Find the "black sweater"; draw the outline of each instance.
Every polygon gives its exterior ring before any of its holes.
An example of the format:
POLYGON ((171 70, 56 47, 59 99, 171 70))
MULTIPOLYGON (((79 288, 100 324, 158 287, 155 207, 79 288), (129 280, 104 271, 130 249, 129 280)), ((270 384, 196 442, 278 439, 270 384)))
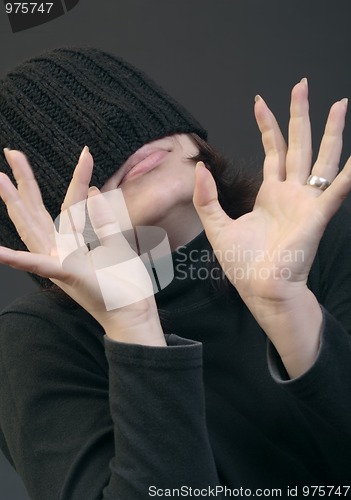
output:
POLYGON ((17 301, 3 312, 0 318, 0 443, 5 454, 21 476, 33 500, 89 500, 98 499, 133 500, 166 497, 170 489, 183 487, 178 496, 190 496, 191 488, 206 488, 200 497, 213 496, 215 486, 224 485, 238 493, 240 488, 259 494, 255 489, 280 488, 282 498, 287 497, 287 488, 298 487, 298 497, 303 498, 303 485, 351 485, 351 267, 350 263, 351 225, 345 214, 339 214, 327 228, 310 275, 309 285, 321 303, 324 315, 321 346, 317 360, 307 373, 290 381, 277 353, 234 290, 225 295, 215 290, 206 278, 210 271, 204 263, 209 246, 204 233, 174 254, 175 281, 156 296, 167 337, 168 348, 124 344, 109 340, 96 322, 82 309, 69 309, 59 305, 44 291, 17 301))

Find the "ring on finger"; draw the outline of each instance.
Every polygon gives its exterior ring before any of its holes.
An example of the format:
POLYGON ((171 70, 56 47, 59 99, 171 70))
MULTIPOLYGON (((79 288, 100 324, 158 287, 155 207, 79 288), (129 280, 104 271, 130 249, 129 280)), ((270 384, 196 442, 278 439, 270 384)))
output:
POLYGON ((322 191, 326 190, 331 184, 328 180, 322 177, 314 175, 310 175, 306 181, 306 185, 307 185, 318 188, 322 191))

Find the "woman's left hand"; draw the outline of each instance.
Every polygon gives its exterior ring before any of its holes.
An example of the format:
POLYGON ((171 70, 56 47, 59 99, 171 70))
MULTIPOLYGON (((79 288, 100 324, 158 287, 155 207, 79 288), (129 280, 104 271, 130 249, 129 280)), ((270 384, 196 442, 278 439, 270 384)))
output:
POLYGON ((289 130, 289 139, 287 147, 276 120, 262 98, 257 99, 255 105, 256 119, 261 132, 265 155, 263 183, 259 191, 253 211, 235 220, 227 216, 219 205, 215 183, 209 171, 202 165, 197 164, 194 203, 217 258, 228 278, 276 347, 290 375, 297 376, 310 367, 317 356, 322 314, 316 298, 307 288, 307 278, 321 238, 328 223, 351 189, 351 159, 337 175, 342 147, 342 135, 347 107, 347 99, 336 102, 331 108, 316 163, 311 170, 312 157, 311 132, 308 109, 308 81, 304 79, 292 89, 289 130), (324 191, 306 183, 310 174, 326 179, 332 184, 324 191))

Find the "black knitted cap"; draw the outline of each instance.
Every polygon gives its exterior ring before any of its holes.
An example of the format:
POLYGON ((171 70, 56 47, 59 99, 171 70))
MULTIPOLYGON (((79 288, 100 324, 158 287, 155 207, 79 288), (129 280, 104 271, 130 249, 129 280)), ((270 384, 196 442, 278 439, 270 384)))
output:
MULTIPOLYGON (((41 189, 45 205, 53 218, 57 216, 80 153, 84 145, 88 145, 94 158, 94 168, 92 184, 100 187, 133 152, 146 143, 176 133, 196 133, 205 140, 207 133, 189 113, 143 73, 121 59, 97 49, 85 48, 62 48, 50 51, 21 64, 0 80, 0 146, 22 151, 27 155, 41 189)), ((25 248, 7 215, 5 205, 0 201, 0 243, 14 249, 25 248)), ((0 170, 11 175, 10 170, 4 158, 1 154, 0 170)))

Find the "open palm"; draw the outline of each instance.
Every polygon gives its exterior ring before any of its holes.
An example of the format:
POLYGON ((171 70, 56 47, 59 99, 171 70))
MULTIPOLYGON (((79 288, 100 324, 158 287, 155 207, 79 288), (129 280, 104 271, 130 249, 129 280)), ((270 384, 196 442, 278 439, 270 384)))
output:
POLYGON ((325 227, 351 188, 351 161, 349 160, 342 171, 337 175, 342 146, 342 135, 347 105, 346 99, 337 102, 331 108, 317 159, 311 171, 312 152, 311 143, 311 133, 308 110, 308 82, 304 80, 295 86, 292 92, 288 148, 285 143, 277 122, 262 98, 258 98, 255 105, 256 118, 261 132, 266 156, 264 166, 264 179, 252 211, 234 221, 224 213, 217 200, 217 192, 213 178, 203 165, 197 165, 197 181, 194 196, 194 204, 204 225, 206 233, 222 268, 243 299, 248 303, 252 300, 284 301, 289 299, 306 285, 308 274, 325 227), (324 191, 305 183, 311 173, 334 182, 324 191))
MULTIPOLYGON (((22 252, 0 247, 0 262, 49 278, 84 308, 103 325, 118 314, 137 313, 149 308, 149 304, 142 305, 144 300, 153 297, 153 286, 149 275, 141 259, 131 247, 121 231, 120 223, 106 196, 100 193, 97 188, 89 188, 93 165, 93 159, 86 147, 76 168, 65 198, 59 220, 57 229, 44 206, 39 188, 26 158, 23 154, 17 151, 4 151, 17 183, 17 189, 5 174, 0 174, 0 194, 6 205, 10 217, 29 252, 22 252), (88 212, 92 230, 98 243, 95 248, 90 249, 86 243, 83 234, 86 227, 86 207, 88 212)), ((120 189, 111 194, 122 196, 120 189)))

